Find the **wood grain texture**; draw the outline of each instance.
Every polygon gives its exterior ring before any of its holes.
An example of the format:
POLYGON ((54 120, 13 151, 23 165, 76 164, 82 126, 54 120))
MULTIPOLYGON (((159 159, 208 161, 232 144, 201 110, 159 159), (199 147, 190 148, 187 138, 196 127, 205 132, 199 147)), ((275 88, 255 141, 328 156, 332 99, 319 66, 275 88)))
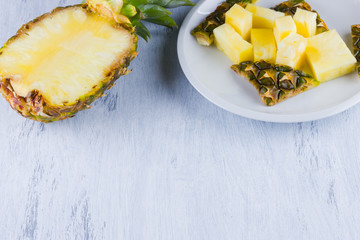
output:
MULTIPOLYGON (((324 239, 329 240, 360 239, 360 130, 359 126, 360 110, 359 105, 344 113, 321 121, 298 124, 275 124, 249 120, 224 111, 210 103, 197 93, 188 82, 182 72, 178 62, 176 48, 177 30, 172 31, 151 25, 152 38, 149 43, 139 42, 140 55, 131 63, 132 73, 120 79, 107 96, 96 102, 91 110, 82 112, 73 119, 46 125, 22 118, 10 108, 3 98, 0 99, 0 224, 0 239, 205 239, 262 239, 271 240, 324 239)), ((50 1, 0 0, 0 42, 5 42, 22 24, 57 6, 79 2, 74 0, 50 1)), ((174 17, 180 25, 189 8, 174 10, 174 17)))

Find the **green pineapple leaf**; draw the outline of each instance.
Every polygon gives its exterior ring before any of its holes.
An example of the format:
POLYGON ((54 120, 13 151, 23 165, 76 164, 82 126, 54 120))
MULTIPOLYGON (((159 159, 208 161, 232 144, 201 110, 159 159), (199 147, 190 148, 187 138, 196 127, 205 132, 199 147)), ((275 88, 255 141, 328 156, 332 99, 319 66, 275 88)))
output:
POLYGON ((141 22, 138 20, 133 20, 132 23, 134 27, 135 25, 136 32, 139 36, 143 38, 147 43, 149 41, 147 40, 151 38, 151 37, 150 33, 146 26, 141 22))
POLYGON ((170 17, 168 16, 163 16, 159 18, 145 19, 143 20, 145 21, 160 25, 165 26, 170 28, 174 27, 178 27, 177 26, 176 22, 170 17))
POLYGON ((171 15, 171 12, 164 8, 158 5, 151 4, 149 5, 145 5, 139 6, 139 8, 145 20, 152 19, 160 18, 162 17, 171 15))
POLYGON ((158 5, 165 8, 173 8, 183 6, 193 6, 194 4, 192 1, 188 0, 129 0, 125 2, 133 5, 136 6, 152 4, 158 5))

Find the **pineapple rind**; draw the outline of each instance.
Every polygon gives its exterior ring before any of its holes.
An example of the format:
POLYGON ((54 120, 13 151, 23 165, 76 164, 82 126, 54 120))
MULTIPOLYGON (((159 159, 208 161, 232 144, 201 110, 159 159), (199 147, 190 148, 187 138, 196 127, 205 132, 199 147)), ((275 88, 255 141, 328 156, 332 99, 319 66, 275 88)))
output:
POLYGON ((209 46, 213 44, 214 42, 214 37, 213 30, 219 26, 225 23, 225 14, 234 4, 238 4, 243 7, 245 8, 248 3, 253 3, 257 1, 258 0, 227 0, 218 6, 215 11, 208 15, 205 20, 192 30, 191 34, 196 38, 198 43, 201 45, 205 46, 209 46))
POLYGON ((257 90, 264 104, 268 106, 272 106, 289 98, 297 95, 308 90, 318 86, 320 83, 310 75, 299 70, 295 70, 288 66, 275 65, 265 61, 254 62, 248 61, 250 62, 243 62, 237 65, 233 65, 231 68, 238 74, 246 78, 257 90))
POLYGON ((357 61, 357 72, 360 78, 360 24, 357 25, 353 25, 351 28, 353 43, 353 49, 354 55, 357 61))
MULTIPOLYGON (((91 92, 79 97, 79 98, 75 103, 61 106, 52 106, 36 89, 24 97, 17 94, 11 85, 11 78, 0 78, 0 91, 4 97, 9 103, 11 107, 23 116, 30 119, 47 123, 55 121, 62 120, 75 116, 77 112, 90 108, 90 104, 97 99, 104 95, 104 92, 112 87, 114 83, 120 76, 125 75, 129 72, 127 68, 131 60, 135 58, 138 52, 136 52, 138 39, 132 26, 126 23, 117 23, 113 22, 113 27, 126 29, 131 32, 132 39, 133 43, 131 48, 126 53, 119 57, 117 61, 111 66, 109 71, 99 85, 94 87, 91 92)), ((27 34, 29 30, 36 26, 36 23, 46 18, 59 11, 70 8, 83 8, 87 10, 89 14, 93 12, 88 8, 86 4, 76 5, 56 8, 51 13, 47 13, 25 24, 18 30, 17 34, 8 40, 0 51, 0 55, 7 45, 14 41, 23 34, 27 34)))

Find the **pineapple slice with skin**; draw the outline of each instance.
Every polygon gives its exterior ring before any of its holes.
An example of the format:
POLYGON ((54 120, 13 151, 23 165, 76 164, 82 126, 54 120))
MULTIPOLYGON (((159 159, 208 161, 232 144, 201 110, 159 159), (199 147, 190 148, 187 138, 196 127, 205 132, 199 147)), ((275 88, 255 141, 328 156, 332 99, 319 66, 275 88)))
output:
POLYGON ((293 18, 297 28, 297 32, 301 35, 306 38, 314 36, 316 33, 317 28, 317 24, 316 20, 318 15, 314 12, 309 11, 298 8, 293 18))
POLYGON ((275 19, 279 17, 285 16, 285 14, 271 9, 262 7, 253 4, 249 4, 246 6, 246 10, 253 13, 253 28, 268 28, 272 29, 274 26, 275 19))
POLYGON ((356 63, 356 59, 348 48, 343 40, 335 30, 331 30, 312 37, 308 39, 308 45, 306 50, 306 54, 307 60, 317 80, 321 82, 325 82, 330 80, 347 74, 355 71, 356 63))
POLYGON ((304 63, 305 57, 305 53, 307 46, 307 39, 296 33, 291 33, 285 38, 279 42, 278 47, 277 55, 276 64, 285 65, 289 66, 296 69, 300 69, 301 67, 304 63))
POLYGON ((288 66, 275 65, 264 61, 257 62, 243 62, 237 65, 233 65, 231 68, 238 74, 248 79, 248 80, 257 90, 264 104, 268 106, 272 106, 289 98, 297 95, 305 91, 313 88, 319 85, 319 82, 310 75, 299 70, 295 70, 288 66))
POLYGON ((280 3, 273 8, 273 9, 277 11, 283 12, 287 15, 292 16, 296 13, 297 9, 301 9, 313 12, 317 14, 316 23, 317 21, 317 27, 316 34, 318 34, 329 30, 325 22, 320 16, 308 3, 303 0, 291 0, 280 3))
POLYGON ((292 17, 290 16, 286 16, 282 17, 275 19, 274 30, 274 34, 277 44, 291 33, 296 33, 297 31, 296 25, 292 17))
POLYGON ((360 78, 360 25, 353 25, 351 28, 353 43, 353 49, 354 55, 357 61, 357 72, 360 78))
POLYGON ((253 44, 254 50, 254 61, 258 61, 262 60, 267 61, 271 63, 275 63, 276 59, 276 54, 277 50, 275 38, 272 30, 270 29, 252 29, 251 32, 251 43, 253 44))
POLYGON ((198 43, 199 44, 203 46, 211 46, 214 42, 214 35, 213 30, 221 25, 225 23, 225 13, 235 4, 237 4, 245 8, 248 3, 254 3, 258 0, 226 0, 217 7, 212 13, 208 15, 204 21, 203 21, 191 31, 191 33, 196 39, 198 43))
POLYGON ((249 40, 250 38, 250 31, 252 28, 252 13, 244 9, 244 8, 237 4, 235 4, 230 10, 226 12, 225 17, 225 23, 229 24, 242 36, 244 40, 249 40))
POLYGON ((234 64, 238 64, 243 61, 253 61, 253 46, 242 38, 230 25, 225 23, 214 30, 215 42, 217 48, 223 52, 234 64))

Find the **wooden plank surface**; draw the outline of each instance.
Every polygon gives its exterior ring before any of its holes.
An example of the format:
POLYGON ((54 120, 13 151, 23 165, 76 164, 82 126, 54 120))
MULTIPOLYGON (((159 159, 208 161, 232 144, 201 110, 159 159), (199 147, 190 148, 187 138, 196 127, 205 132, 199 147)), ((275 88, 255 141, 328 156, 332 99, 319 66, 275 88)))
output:
MULTIPOLYGON (((139 55, 131 64, 132 73, 120 79, 106 97, 96 102, 91 110, 82 112, 72 119, 47 125, 24 119, 11 109, 4 99, 0 98, 0 239, 240 239, 318 239, 360 239, 360 130, 359 126, 360 110, 359 105, 339 115, 320 121, 297 124, 275 124, 249 120, 222 110, 207 101, 188 83, 179 65, 176 50, 177 30, 172 31, 151 25, 152 39, 148 44, 140 40, 139 55)), ((17 0, 0 0, 0 42, 4 43, 22 24, 55 7, 78 3, 74 0, 31 1, 17 0)), ((174 17, 180 25, 190 8, 174 10, 174 17)))

